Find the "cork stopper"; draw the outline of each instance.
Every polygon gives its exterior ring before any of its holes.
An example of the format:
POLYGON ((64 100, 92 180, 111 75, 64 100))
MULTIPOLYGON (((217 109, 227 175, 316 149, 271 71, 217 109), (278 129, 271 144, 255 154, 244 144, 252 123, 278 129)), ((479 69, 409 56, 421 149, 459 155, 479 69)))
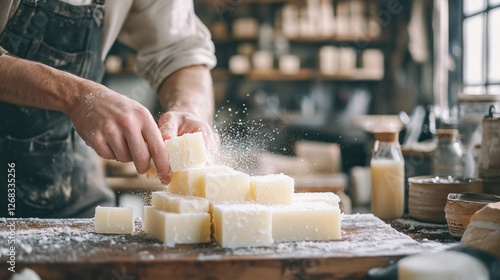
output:
POLYGON ((376 141, 385 142, 394 142, 398 141, 398 132, 375 132, 375 139, 376 141))
POLYGON ((436 131, 438 139, 453 139, 458 137, 459 133, 458 129, 437 129, 436 131))

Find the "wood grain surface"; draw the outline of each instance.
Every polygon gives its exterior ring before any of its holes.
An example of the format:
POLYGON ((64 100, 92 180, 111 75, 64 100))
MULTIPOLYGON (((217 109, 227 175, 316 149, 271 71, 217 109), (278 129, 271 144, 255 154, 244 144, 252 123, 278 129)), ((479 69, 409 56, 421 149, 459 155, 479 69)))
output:
POLYGON ((429 246, 397 231, 384 222, 370 214, 357 214, 342 216, 342 239, 337 241, 312 241, 277 243, 270 247, 227 249, 222 248, 216 244, 184 245, 168 247, 143 233, 140 220, 136 220, 136 231, 131 235, 104 235, 95 233, 93 219, 0 219, 0 279, 9 279, 13 274, 7 270, 9 246, 7 242, 9 234, 16 234, 16 272, 28 267, 33 270, 43 279, 111 279, 115 280, 166 279, 364 279, 368 270, 375 267, 383 267, 405 256, 429 250, 429 246), (11 231, 7 225, 15 224, 15 230, 11 231))

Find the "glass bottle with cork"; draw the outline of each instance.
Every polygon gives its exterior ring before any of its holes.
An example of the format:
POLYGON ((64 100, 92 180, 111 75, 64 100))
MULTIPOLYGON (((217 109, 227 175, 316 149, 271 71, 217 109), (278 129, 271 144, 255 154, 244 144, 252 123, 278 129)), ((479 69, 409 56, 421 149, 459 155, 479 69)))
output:
POLYGON ((460 177, 464 176, 465 156, 465 150, 459 138, 459 131, 456 129, 437 129, 437 135, 438 143, 436 149, 433 153, 432 158, 432 175, 443 177, 453 176, 454 177, 460 177))
POLYGON ((382 219, 395 219, 403 216, 404 210, 404 160, 398 140, 398 132, 375 132, 375 144, 370 164, 371 168, 372 187, 371 202, 371 212, 376 216, 382 219))

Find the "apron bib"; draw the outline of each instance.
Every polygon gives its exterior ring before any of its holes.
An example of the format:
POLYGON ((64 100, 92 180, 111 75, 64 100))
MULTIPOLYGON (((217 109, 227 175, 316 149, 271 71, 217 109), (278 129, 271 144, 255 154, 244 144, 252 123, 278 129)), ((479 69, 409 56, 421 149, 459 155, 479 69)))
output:
MULTIPOLYGON (((17 217, 86 217, 93 216, 95 205, 114 205, 114 194, 106 186, 98 158, 75 132, 70 119, 61 112, 13 105, 0 101, 0 178, 7 178, 8 163, 15 163, 16 183, 16 208, 15 212, 17 217)), ((90 5, 75 6, 56 0, 22 0, 0 37, 0 45, 11 54, 21 58, 34 61, 98 82, 103 78, 103 67, 101 59, 102 37, 102 28, 104 17, 103 5, 105 0, 93 0, 90 5)), ((7 185, 0 187, 0 199, 7 200, 7 185)), ((1 203, 0 216, 7 216, 6 203, 1 203)))

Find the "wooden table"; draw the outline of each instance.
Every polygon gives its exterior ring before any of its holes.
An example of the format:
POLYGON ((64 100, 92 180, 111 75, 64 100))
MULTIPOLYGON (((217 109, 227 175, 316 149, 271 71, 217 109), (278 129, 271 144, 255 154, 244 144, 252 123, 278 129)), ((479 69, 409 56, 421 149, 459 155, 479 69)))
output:
POLYGON ((28 266, 45 280, 70 279, 142 280, 147 279, 363 279, 370 268, 383 267, 405 256, 433 249, 446 247, 455 242, 447 232, 444 225, 431 227, 427 224, 411 222, 403 219, 392 221, 392 225, 402 231, 413 231, 415 239, 396 230, 388 224, 370 214, 356 214, 342 216, 342 240, 335 241, 278 243, 270 247, 232 249, 225 249, 215 244, 166 246, 145 235, 142 229, 140 220, 136 220, 136 231, 131 235, 103 235, 94 233, 93 219, 0 219, 0 279, 9 279, 13 273, 7 270, 8 250, 7 238, 11 232, 6 225, 14 223, 17 228, 13 231, 16 237, 16 272, 28 266))

